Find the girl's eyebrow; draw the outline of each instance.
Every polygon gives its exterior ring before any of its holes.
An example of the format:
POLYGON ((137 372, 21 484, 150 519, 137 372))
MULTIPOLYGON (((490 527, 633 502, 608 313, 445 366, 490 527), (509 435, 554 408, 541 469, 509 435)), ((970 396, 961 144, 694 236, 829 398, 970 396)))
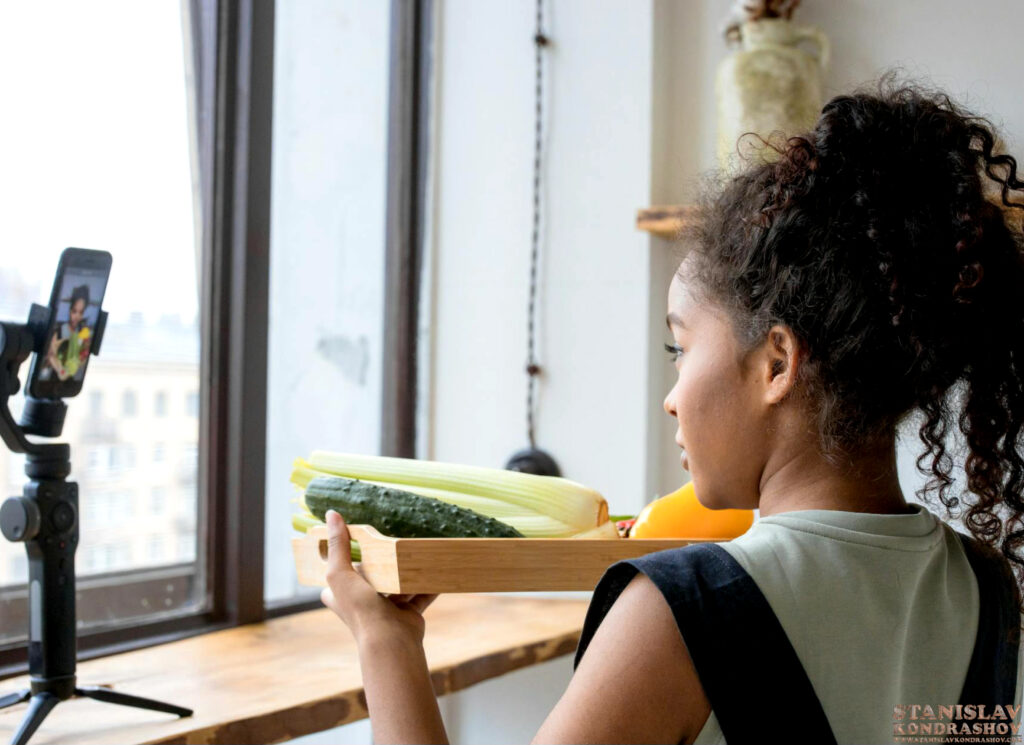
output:
POLYGON ((675 325, 679 326, 681 328, 686 329, 686 325, 678 315, 674 313, 669 313, 666 317, 666 324, 671 331, 672 326, 675 325))

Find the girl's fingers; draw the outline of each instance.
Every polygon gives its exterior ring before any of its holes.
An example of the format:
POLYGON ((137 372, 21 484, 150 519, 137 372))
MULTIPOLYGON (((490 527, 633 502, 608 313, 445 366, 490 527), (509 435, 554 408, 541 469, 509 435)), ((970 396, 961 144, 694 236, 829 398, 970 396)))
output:
POLYGON ((320 596, 322 604, 337 614, 339 609, 338 608, 332 590, 328 587, 324 587, 320 596))
POLYGON ((328 531, 328 573, 347 570, 352 570, 350 547, 350 535, 342 517, 339 513, 333 510, 328 510, 325 517, 328 531))
POLYGON ((417 594, 413 593, 405 594, 394 594, 378 593, 381 597, 385 597, 398 605, 409 605, 421 613, 439 596, 436 594, 417 594))
POLYGON ((425 610, 433 601, 437 599, 438 594, 419 594, 412 597, 407 603, 412 606, 422 614, 425 610))

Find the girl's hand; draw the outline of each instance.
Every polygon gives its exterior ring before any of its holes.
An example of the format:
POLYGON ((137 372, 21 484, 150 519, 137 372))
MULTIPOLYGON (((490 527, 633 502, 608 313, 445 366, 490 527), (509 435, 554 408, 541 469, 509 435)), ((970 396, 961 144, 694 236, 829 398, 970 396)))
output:
POLYGON ((407 634, 419 644, 424 640, 425 623, 422 613, 436 598, 437 594, 401 595, 386 595, 375 590, 352 565, 350 551, 350 535, 341 515, 332 509, 325 514, 328 531, 327 587, 321 592, 321 599, 350 629, 359 643, 370 634, 407 634))

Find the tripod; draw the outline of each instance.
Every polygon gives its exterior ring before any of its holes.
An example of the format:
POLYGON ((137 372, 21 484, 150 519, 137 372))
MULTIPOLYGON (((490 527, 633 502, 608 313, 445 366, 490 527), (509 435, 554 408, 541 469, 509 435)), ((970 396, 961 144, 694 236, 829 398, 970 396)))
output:
MULTIPOLYGON (((8 498, 0 508, 0 531, 8 540, 25 543, 29 567, 28 601, 29 605, 28 658, 31 688, 0 698, 0 709, 28 701, 29 705, 21 724, 11 740, 11 745, 24 745, 49 713, 59 703, 75 696, 189 717, 193 713, 190 709, 97 686, 78 687, 75 673, 77 652, 74 557, 79 537, 78 484, 65 481, 70 472, 70 447, 66 444, 40 444, 27 441, 26 434, 48 437, 60 436, 67 407, 61 399, 37 399, 27 396, 21 424, 15 424, 7 402, 19 389, 18 368, 30 354, 43 350, 51 312, 48 307, 33 304, 27 324, 0 323, 0 437, 11 451, 26 454, 26 483, 22 496, 8 498)), ((89 353, 98 354, 107 314, 101 312, 89 353)))

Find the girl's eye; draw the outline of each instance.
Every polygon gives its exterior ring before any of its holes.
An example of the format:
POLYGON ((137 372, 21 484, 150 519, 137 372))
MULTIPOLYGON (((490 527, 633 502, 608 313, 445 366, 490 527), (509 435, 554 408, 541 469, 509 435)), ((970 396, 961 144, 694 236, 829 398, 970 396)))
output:
POLYGON ((677 345, 673 345, 665 344, 664 347, 666 351, 670 354, 673 362, 678 361, 684 352, 682 348, 677 345))

